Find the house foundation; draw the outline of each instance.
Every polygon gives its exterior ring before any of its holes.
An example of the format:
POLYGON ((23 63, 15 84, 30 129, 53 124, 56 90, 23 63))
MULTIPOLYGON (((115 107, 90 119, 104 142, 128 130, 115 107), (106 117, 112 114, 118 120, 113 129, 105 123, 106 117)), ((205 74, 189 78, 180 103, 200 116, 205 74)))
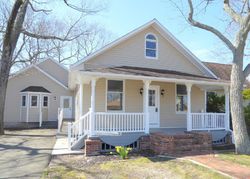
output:
POLYGON ((86 139, 85 142, 85 156, 92 156, 99 155, 101 151, 101 140, 98 138, 88 138, 90 139, 86 139))

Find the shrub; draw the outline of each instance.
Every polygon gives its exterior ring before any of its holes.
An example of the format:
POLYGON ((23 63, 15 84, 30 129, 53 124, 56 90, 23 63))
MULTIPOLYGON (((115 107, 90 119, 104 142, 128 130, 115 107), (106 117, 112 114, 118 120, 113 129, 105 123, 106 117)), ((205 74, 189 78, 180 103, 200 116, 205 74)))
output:
POLYGON ((248 129, 249 134, 250 136, 250 103, 248 106, 244 108, 245 117, 246 125, 248 129))
POLYGON ((116 147, 116 152, 119 154, 122 159, 126 159, 128 157, 128 153, 132 150, 132 148, 120 146, 116 146, 115 149, 116 147))
POLYGON ((250 99, 250 89, 247 89, 243 90, 242 95, 243 93, 243 99, 245 100, 250 99))

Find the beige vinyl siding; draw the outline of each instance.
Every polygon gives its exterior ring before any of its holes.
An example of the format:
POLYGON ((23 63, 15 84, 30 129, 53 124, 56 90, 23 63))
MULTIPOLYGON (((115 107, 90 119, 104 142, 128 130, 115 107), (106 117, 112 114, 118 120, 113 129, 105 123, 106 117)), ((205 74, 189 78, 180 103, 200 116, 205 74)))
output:
POLYGON ((38 63, 38 67, 40 68, 44 71, 52 76, 66 86, 68 86, 68 71, 61 67, 57 64, 51 60, 45 60, 45 61, 40 63, 39 65, 38 63))
MULTIPOLYGON (((100 55, 93 58, 87 62, 85 62, 84 66, 86 69, 90 68, 94 68, 110 66, 133 66, 150 68, 161 69, 173 70, 178 71, 200 75, 203 73, 194 65, 180 52, 175 48, 163 37, 152 27, 150 27, 145 30, 137 34, 114 47, 108 50, 100 55), (145 35, 148 33, 153 33, 157 36, 158 40, 158 59, 149 59, 145 58, 145 35)), ((75 69, 82 69, 84 65, 80 65, 75 69)))
MULTIPOLYGON (((72 92, 64 88, 58 84, 36 69, 34 68, 30 68, 30 69, 22 74, 21 74, 10 79, 8 84, 6 97, 5 112, 4 117, 6 123, 11 122, 15 123, 20 121, 21 96, 20 91, 28 87, 29 86, 42 86, 51 92, 48 96, 49 96, 48 121, 49 120, 57 120, 57 115, 58 109, 60 106, 60 96, 72 96, 72 92)), ((37 116, 39 108, 38 106, 38 108, 30 109, 30 121, 33 121, 38 122, 38 118, 37 116)), ((26 117, 23 116, 24 114, 22 116, 22 120, 26 122, 26 117)))
MULTIPOLYGON (((165 90, 165 94, 160 96, 160 127, 177 127, 186 128, 186 114, 180 114, 176 113, 175 105, 176 103, 175 98, 176 94, 175 90, 176 88, 174 83, 152 82, 151 85, 156 85, 160 86, 160 90, 163 89, 165 90)), ((140 80, 125 80, 125 112, 143 112, 143 95, 139 94, 140 90, 143 86, 143 82, 140 80)), ((97 81, 96 86, 96 112, 106 112, 106 79, 102 78, 97 81)), ((192 106, 192 112, 200 112, 205 109, 204 93, 201 89, 194 85, 192 88, 191 100, 192 106)), ((90 103, 90 99, 91 93, 90 84, 85 84, 83 90, 83 108, 84 114, 89 111, 90 103)))

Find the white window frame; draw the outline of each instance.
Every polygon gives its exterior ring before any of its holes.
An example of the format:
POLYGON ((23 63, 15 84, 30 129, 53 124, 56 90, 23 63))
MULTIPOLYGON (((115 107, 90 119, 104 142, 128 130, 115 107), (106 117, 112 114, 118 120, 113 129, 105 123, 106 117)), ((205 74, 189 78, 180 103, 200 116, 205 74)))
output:
POLYGON ((47 95, 42 95, 42 107, 44 108, 48 108, 49 106, 49 96, 47 95), (44 97, 47 97, 48 98, 47 105, 48 106, 44 106, 44 97))
POLYGON ((145 38, 144 47, 144 54, 145 58, 150 59, 152 59, 157 60, 158 58, 158 40, 157 36, 153 33, 148 33, 146 34, 144 40, 145 38), (156 44, 156 50, 155 48, 156 52, 156 56, 154 57, 150 57, 146 55, 146 49, 147 51, 146 44, 147 41, 155 42, 156 44), (149 35, 153 35, 156 39, 156 40, 147 39, 148 34, 149 35))
POLYGON ((27 108, 27 95, 22 95, 21 96, 21 107, 25 108, 26 106, 27 108), (23 97, 25 96, 25 106, 23 106, 23 97))
POLYGON ((39 95, 37 95, 31 94, 30 97, 30 108, 38 108, 39 104, 40 100, 39 102, 40 98, 39 100, 39 95), (32 97, 35 96, 37 97, 37 105, 36 106, 32 106, 32 97))
MULTIPOLYGON (((177 96, 187 96, 187 94, 185 95, 178 95, 177 92, 177 85, 184 85, 185 87, 185 84, 175 84, 175 110, 176 114, 187 114, 187 111, 177 111, 177 106, 176 108, 177 104, 177 96)), ((187 110, 188 110, 188 109, 187 108, 187 110)))
POLYGON ((106 79, 106 86, 105 99, 106 97, 105 102, 105 111, 108 112, 116 113, 117 111, 117 113, 121 112, 125 112, 125 80, 123 79, 114 79, 110 78, 112 79, 106 79), (122 81, 123 83, 123 90, 122 94, 123 93, 122 97, 123 99, 122 106, 122 110, 108 110, 107 107, 107 102, 108 86, 108 82, 109 80, 116 81, 122 81))

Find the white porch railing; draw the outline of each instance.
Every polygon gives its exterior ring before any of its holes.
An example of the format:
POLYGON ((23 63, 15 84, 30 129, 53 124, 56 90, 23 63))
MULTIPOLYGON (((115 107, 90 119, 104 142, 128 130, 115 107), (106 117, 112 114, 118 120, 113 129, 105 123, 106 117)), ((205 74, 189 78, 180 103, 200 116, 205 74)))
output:
POLYGON ((69 122, 68 125, 68 140, 69 148, 71 148, 74 144, 76 142, 83 136, 87 135, 90 129, 90 112, 87 113, 81 117, 80 118, 80 119, 72 123, 69 122))
POLYGON ((144 132, 145 130, 145 126, 144 113, 112 113, 98 112, 96 113, 95 114, 95 127, 94 131, 98 133, 113 132, 144 132))
POLYGON ((191 115, 192 130, 212 130, 225 129, 226 127, 226 114, 224 113, 193 113, 189 114, 191 115))
POLYGON ((60 133, 62 128, 63 120, 63 108, 58 108, 58 133, 60 133))

